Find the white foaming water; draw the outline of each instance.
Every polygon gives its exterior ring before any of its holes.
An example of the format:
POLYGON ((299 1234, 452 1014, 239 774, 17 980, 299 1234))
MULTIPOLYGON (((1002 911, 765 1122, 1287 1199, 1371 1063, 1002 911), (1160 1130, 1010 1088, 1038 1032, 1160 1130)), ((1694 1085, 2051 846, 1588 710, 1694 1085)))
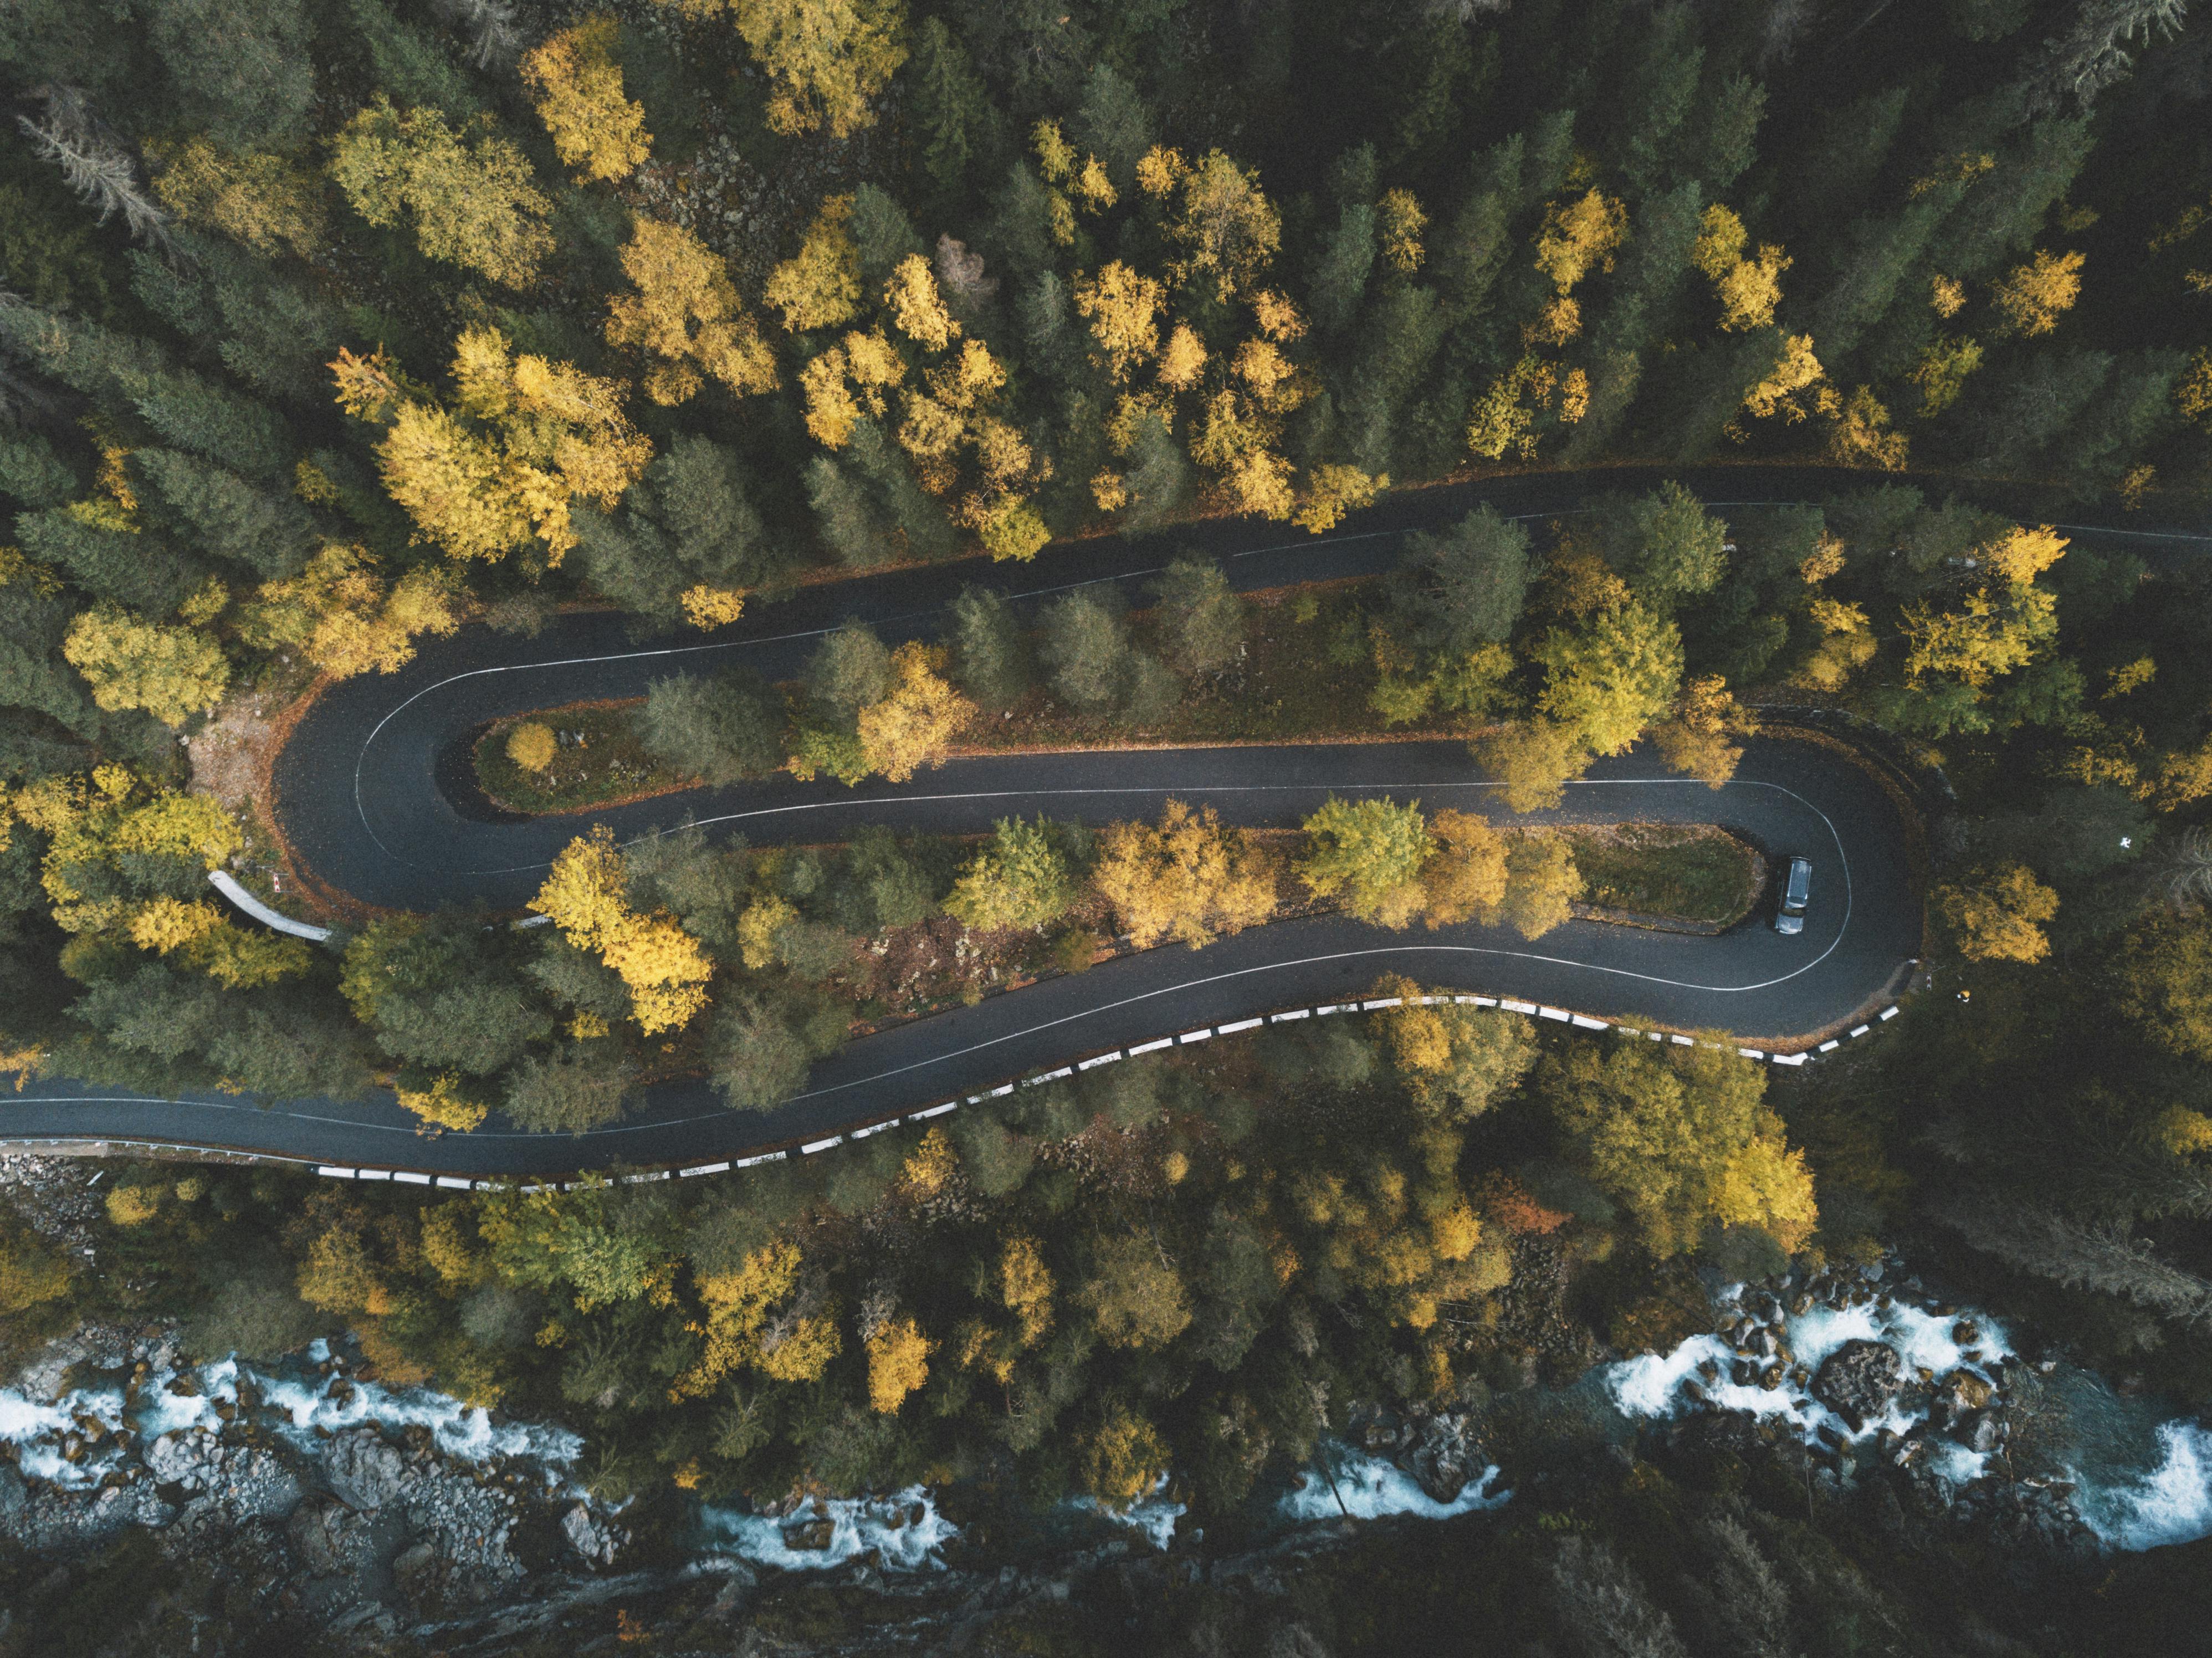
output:
POLYGON ((1164 1473, 1158 1478, 1149 1494, 1125 1508, 1116 1508, 1089 1497, 1069 1498, 1064 1506, 1144 1533, 1156 1548, 1164 1552, 1170 1546, 1177 1523, 1188 1509, 1184 1503, 1170 1502, 1164 1495, 1170 1479, 1164 1473))
MULTIPOLYGON (((2155 1425, 2149 1445, 2100 1458, 2097 1477, 2068 1467, 2081 1519, 2107 1546, 2130 1552, 2212 1536, 2212 1430, 2184 1418, 2155 1425)), ((1785 1379, 1773 1389, 1739 1385, 1728 1379, 1733 1352, 1721 1336, 1692 1336, 1668 1353, 1644 1355, 1607 1367, 1603 1380, 1618 1409, 1631 1418, 1664 1418, 1685 1407, 1684 1383, 1697 1380, 1710 1403, 1719 1408, 1790 1419, 1811 1442, 1822 1427, 1862 1442, 1886 1430, 1901 1433, 1923 1424, 1897 1405, 1853 1435, 1848 1424, 1785 1379), (1709 1360, 1718 1367, 1718 1379, 1707 1384, 1696 1373, 1709 1360)), ((1887 1308, 1816 1309, 1784 1321, 1785 1338, 1795 1362, 1811 1372, 1847 1341, 1880 1339, 1898 1351, 1909 1379, 1917 1369, 1938 1376, 1960 1369, 1993 1379, 1997 1365, 2015 1352, 2002 1323, 1976 1310, 1945 1316, 1899 1302, 1887 1308), (1963 1347, 1953 1333, 1963 1318, 1977 1327, 1978 1341, 1963 1347)), ((1931 1432, 1922 1438, 1929 1471, 1961 1486, 1990 1473, 1995 1458, 1931 1432)))
POLYGON ((2118 1549, 2138 1550, 2191 1541, 2212 1533, 2212 1433, 2191 1421, 2175 1421, 2160 1424, 2154 1431, 2160 1455, 2157 1462, 2138 1479, 2123 1483, 2081 1483, 2075 1500, 2083 1520, 2104 1540, 2118 1549))
POLYGON ((1398 1515, 1440 1520, 1502 1505, 1510 1498, 1510 1492, 1490 1493, 1488 1487, 1501 1470, 1494 1464, 1465 1486, 1451 1503, 1437 1503, 1413 1478, 1386 1460, 1340 1447, 1333 1455, 1334 1492, 1328 1476, 1309 1472, 1303 1487, 1291 1491, 1279 1502, 1278 1511, 1290 1520, 1304 1521, 1339 1518, 1345 1515, 1362 1520, 1398 1515))
POLYGON ((886 1497, 821 1500, 782 1521, 708 1506, 701 1518, 722 1550, 755 1564, 793 1570, 821 1570, 838 1566, 872 1548, 887 1570, 944 1569, 936 1551, 959 1529, 939 1515, 927 1489, 916 1484, 886 1497), (827 1547, 796 1550, 787 1543, 783 1528, 826 1518, 833 1527, 827 1547))
MULTIPOLYGON (((145 1444, 171 1431, 220 1429, 217 1404, 237 1405, 242 1376, 256 1388, 270 1424, 305 1448, 319 1434, 368 1424, 392 1428, 426 1426, 440 1450, 465 1461, 520 1459, 540 1465, 550 1485, 559 1486, 582 1449, 581 1438, 558 1427, 514 1422, 495 1424, 485 1410, 424 1388, 388 1390, 373 1382, 352 1382, 343 1397, 334 1391, 337 1376, 289 1376, 242 1365, 234 1357, 192 1370, 149 1376, 127 1406, 121 1388, 80 1388, 52 1406, 31 1400, 15 1390, 0 1389, 0 1439, 15 1443, 21 1473, 66 1489, 88 1489, 122 1461, 120 1448, 103 1442, 71 1462, 64 1455, 64 1442, 88 1417, 111 1434, 127 1424, 145 1444)), ((318 1364, 328 1357, 328 1345, 319 1340, 307 1352, 318 1364)))
MULTIPOLYGON (((1683 1385, 1695 1379, 1714 1406, 1765 1417, 1787 1417, 1810 1443, 1824 1426, 1850 1440, 1868 1440, 1884 1430, 1902 1431, 1915 1419, 1896 1406, 1854 1432, 1847 1423, 1785 1377, 1773 1388, 1737 1383, 1729 1379, 1734 1353, 1720 1335, 1692 1336, 1668 1353, 1644 1355, 1607 1367, 1604 1379, 1618 1409, 1632 1418, 1671 1416, 1684 1405, 1683 1385), (1708 1360, 1718 1370, 1717 1379, 1708 1383, 1696 1374, 1708 1360)), ((1968 1348, 1953 1336, 1960 1316, 1942 1316, 1901 1302, 1840 1309, 1817 1307, 1784 1319, 1784 1339, 1796 1363, 1812 1373, 1844 1344, 1855 1339, 1882 1340, 1898 1351, 1909 1377, 1917 1368, 1937 1376, 1960 1368, 1987 1376, 2012 1350, 2009 1339, 1998 1322, 1978 1315, 1966 1315, 1977 1327, 1978 1340, 1968 1348)), ((1978 1475, 1984 1458, 1959 1448, 1960 1456, 1938 1449, 1939 1472, 1957 1481, 1978 1475)))

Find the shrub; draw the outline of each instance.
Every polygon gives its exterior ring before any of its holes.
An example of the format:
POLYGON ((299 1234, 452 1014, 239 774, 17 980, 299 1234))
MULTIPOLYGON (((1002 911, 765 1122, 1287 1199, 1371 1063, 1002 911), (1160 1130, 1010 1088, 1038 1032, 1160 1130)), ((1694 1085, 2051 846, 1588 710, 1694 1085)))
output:
POLYGON ((555 734, 546 725, 537 721, 526 721, 516 726, 509 732, 506 745, 507 757, 520 768, 532 774, 542 773, 550 763, 558 748, 555 734))

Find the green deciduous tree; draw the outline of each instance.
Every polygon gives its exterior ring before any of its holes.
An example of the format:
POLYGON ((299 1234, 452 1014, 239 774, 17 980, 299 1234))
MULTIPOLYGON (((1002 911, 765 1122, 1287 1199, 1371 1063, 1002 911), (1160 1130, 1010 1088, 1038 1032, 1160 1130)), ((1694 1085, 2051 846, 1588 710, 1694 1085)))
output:
POLYGON ((780 1008, 763 998, 742 994, 728 998, 715 1011, 710 1031, 710 1077, 732 1109, 765 1111, 781 1104, 804 1085, 811 1057, 805 1042, 780 1008))
POLYGON ((1665 717, 1677 696, 1684 667, 1680 634, 1673 623, 1633 599, 1608 606, 1571 631, 1553 628, 1536 643, 1530 653, 1548 672, 1540 704, 1547 715, 1573 732, 1579 743, 1601 754, 1624 753, 1644 731, 1665 717))
POLYGON ((534 1132, 580 1133, 617 1120, 622 1114, 624 1099, 635 1080, 635 1068, 626 1062, 613 1044, 602 1042, 571 1042, 555 1051, 528 1055, 515 1066, 507 1079, 504 1102, 507 1114, 518 1126, 534 1132))
POLYGON ((374 921, 349 944, 340 986, 355 1012, 391 1056, 432 1068, 482 1076, 501 1071, 550 1031, 552 1022, 497 943, 503 935, 486 932, 481 920, 465 912, 451 912, 431 919, 402 914, 374 921))
POLYGON ((1624 1037, 1612 1044, 1577 1044, 1543 1062, 1537 1083, 1593 1179, 1631 1212, 1645 1247, 1660 1257, 1683 1253, 1713 1224, 1760 1225, 1786 1248, 1796 1248, 1809 1236, 1815 1218, 1811 1177, 1801 1154, 1786 1149, 1780 1121, 1764 1108, 1765 1069, 1724 1046, 1677 1046, 1624 1037))
POLYGON ((1460 656, 1508 638, 1520 616, 1533 570, 1527 531, 1485 506, 1443 531, 1410 534, 1390 589, 1395 632, 1408 645, 1460 656))
POLYGON ((1058 596, 1042 609, 1041 655, 1056 695, 1081 713, 1102 713, 1122 695, 1127 682, 1131 655, 1127 625, 1113 592, 1086 587, 1058 596))
POLYGON ((893 686, 891 653, 872 630, 856 622, 848 622, 826 636, 807 662, 804 678, 809 696, 817 705, 841 719, 853 720, 863 707, 881 701, 893 686))
POLYGON ((303 0, 156 0, 146 10, 149 40, 168 73, 184 120, 193 125, 208 125, 229 143, 291 138, 303 135, 315 91, 310 46, 313 32, 303 0))
POLYGON ((1638 595, 1656 608, 1668 610, 1682 598, 1707 592, 1718 585, 1726 570, 1728 525, 1707 513, 1700 502, 1680 484, 1671 482, 1634 504, 1627 514, 1632 547, 1626 572, 1638 595))
POLYGON ((1420 876, 1434 847, 1418 802, 1401 806, 1379 797, 1348 802, 1333 796, 1303 824, 1309 847, 1294 865, 1301 879, 1316 896, 1339 898, 1347 912, 1359 919, 1390 927, 1403 927, 1420 913, 1425 896, 1420 876))
POLYGON ((1068 908, 1077 896, 1073 872, 1042 817, 1032 823, 1018 817, 999 820, 992 839, 965 865, 945 905, 947 912, 967 926, 982 930, 1013 927, 1039 928, 1056 919, 1068 908))

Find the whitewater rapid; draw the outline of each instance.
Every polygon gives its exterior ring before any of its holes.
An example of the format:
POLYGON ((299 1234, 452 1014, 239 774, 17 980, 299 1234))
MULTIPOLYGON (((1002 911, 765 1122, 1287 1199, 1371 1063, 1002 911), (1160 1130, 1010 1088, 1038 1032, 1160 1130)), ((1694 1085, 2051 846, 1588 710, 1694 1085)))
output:
POLYGON ((253 1365, 232 1357, 204 1365, 164 1370, 141 1379, 135 1389, 123 1383, 78 1388, 52 1404, 33 1400, 15 1389, 0 1388, 0 1440, 14 1445, 19 1472, 64 1490, 91 1490, 126 1460, 120 1434, 127 1428, 143 1447, 171 1432, 221 1431, 226 1413, 239 1415, 243 1382, 255 1397, 248 1413, 305 1450, 324 1435, 367 1424, 390 1430, 425 1428, 439 1451, 470 1463, 515 1462, 538 1471, 550 1490, 568 1490, 582 1438, 558 1426, 496 1420, 484 1409, 424 1388, 391 1388, 321 1369, 331 1359, 328 1343, 319 1339, 305 1351, 313 1371, 253 1365))
MULTIPOLYGON (((1795 1362, 1774 1387, 1732 1380, 1733 1348, 1720 1334, 1694 1335, 1667 1352, 1642 1355, 1604 1368, 1603 1382, 1614 1408, 1630 1420, 1664 1419, 1698 1407, 1699 1404, 1787 1422, 1811 1445, 1827 1439, 1860 1447, 1925 1427, 1921 1418, 1897 1404, 1856 1430, 1787 1374, 1796 1366, 1808 1376, 1847 1340, 1881 1340, 1897 1350, 1906 1376, 1966 1371, 1996 1385, 2018 1355, 2002 1321, 1972 1308, 1940 1313, 1899 1300, 1844 1308, 1820 1306, 1783 1318, 1784 1338, 1795 1362), (1977 1340, 1963 1345, 1954 1335, 1962 1324, 1976 1327, 1977 1340)), ((2075 1506, 2084 1523, 2110 1548, 2136 1551, 2212 1536, 2212 1432, 2191 1418, 2154 1418, 2148 1406, 2130 1405, 2093 1373, 2053 1364, 2075 1442, 2045 1452, 2048 1475, 2074 1485, 2075 1506)), ((1932 1472, 1959 1486, 1991 1473, 1998 1454, 1979 1452, 1935 1431, 1924 1431, 1923 1452, 1932 1472)), ((1731 1311, 1744 1297, 1741 1285, 1719 1297, 1719 1311, 1731 1311)))

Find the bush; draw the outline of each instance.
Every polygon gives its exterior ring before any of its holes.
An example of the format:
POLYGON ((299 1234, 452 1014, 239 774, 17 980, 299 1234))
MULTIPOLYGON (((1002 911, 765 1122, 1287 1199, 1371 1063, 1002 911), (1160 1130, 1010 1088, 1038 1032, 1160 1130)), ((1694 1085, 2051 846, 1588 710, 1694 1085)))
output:
POLYGON ((532 774, 542 773, 550 763, 558 750, 554 731, 538 721, 525 721, 512 728, 507 739, 506 752, 507 758, 520 769, 532 774))

